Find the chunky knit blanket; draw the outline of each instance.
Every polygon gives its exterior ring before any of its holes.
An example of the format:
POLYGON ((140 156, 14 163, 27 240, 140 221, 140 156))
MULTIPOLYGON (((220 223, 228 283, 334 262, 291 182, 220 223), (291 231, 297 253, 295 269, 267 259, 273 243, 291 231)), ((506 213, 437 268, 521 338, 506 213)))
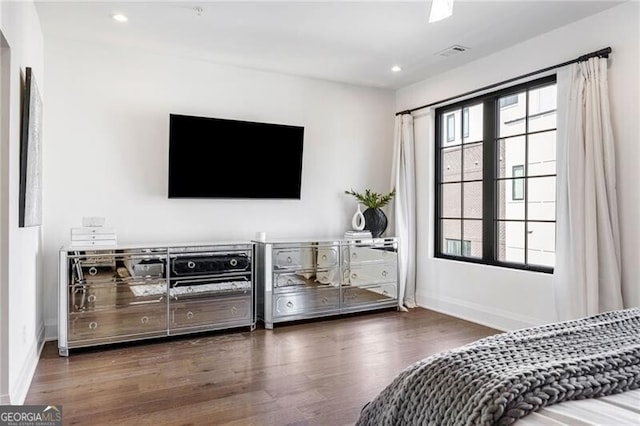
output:
POLYGON ((494 335, 459 348, 431 356, 410 366, 398 375, 389 386, 363 408, 356 425, 507 425, 543 407, 564 401, 604 396, 640 388, 640 309, 634 308, 606 313, 576 320, 552 324, 494 335))

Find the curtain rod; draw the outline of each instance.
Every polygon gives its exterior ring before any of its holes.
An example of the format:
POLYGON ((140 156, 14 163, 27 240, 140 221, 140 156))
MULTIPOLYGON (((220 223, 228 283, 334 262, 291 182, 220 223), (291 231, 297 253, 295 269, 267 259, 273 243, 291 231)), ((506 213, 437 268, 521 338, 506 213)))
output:
POLYGON ((516 81, 548 71, 574 63, 585 61, 593 57, 601 57, 608 58, 608 56, 612 51, 611 47, 607 47, 581 56, 575 59, 535 71, 496 83, 458 95, 424 105, 398 112, 394 115, 408 114, 418 110, 430 107, 470 95, 487 90, 512 82, 516 81))

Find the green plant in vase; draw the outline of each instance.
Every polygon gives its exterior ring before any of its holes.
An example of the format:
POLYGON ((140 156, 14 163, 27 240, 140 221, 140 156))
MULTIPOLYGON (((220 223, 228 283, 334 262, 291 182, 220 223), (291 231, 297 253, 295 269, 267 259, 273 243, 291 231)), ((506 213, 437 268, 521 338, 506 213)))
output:
POLYGON ((395 195, 395 189, 388 193, 378 193, 367 188, 363 193, 354 191, 352 188, 350 191, 345 191, 345 194, 354 196, 358 201, 360 203, 367 207, 363 214, 365 221, 364 229, 369 230, 374 238, 377 238, 381 236, 387 228, 388 222, 387 218, 381 208, 387 205, 392 200, 395 195))

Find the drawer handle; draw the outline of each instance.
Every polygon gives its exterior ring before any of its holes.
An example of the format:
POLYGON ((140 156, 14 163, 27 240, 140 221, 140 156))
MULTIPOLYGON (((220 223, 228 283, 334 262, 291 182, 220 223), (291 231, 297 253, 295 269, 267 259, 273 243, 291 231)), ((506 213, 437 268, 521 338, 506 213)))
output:
POLYGON ((96 267, 92 267, 89 269, 89 273, 91 276, 95 276, 97 273, 98 272, 96 267))
POLYGON ((144 324, 148 323, 149 319, 148 316, 144 316, 142 317, 141 318, 141 323, 144 324))
POLYGON ((294 305, 292 301, 288 301, 286 304, 286 305, 288 308, 292 308, 294 305))
POLYGON ((356 279, 357 278, 357 274, 355 273, 354 272, 351 276, 352 279, 356 279))
POLYGON ((382 274, 383 277, 386 277, 388 273, 387 272, 386 270, 383 270, 381 274, 382 274))
POLYGON ((237 307, 233 306, 230 309, 230 310, 232 314, 236 314, 238 311, 237 307))
POLYGON ((292 259, 290 256, 286 258, 287 263, 292 263, 292 259))
POLYGON ((96 296, 94 295, 89 295, 88 298, 88 302, 95 302, 96 300, 96 296))
POLYGON ((292 284, 293 283, 292 279, 287 279, 287 284, 292 284))
POLYGON ((99 324, 95 321, 93 321, 89 323, 89 327, 92 331, 93 330, 97 329, 98 325, 99 324))
POLYGON ((231 259, 230 261, 230 265, 234 267, 237 266, 238 263, 236 259, 231 259))
POLYGON ((187 263, 187 267, 190 269, 194 269, 196 265, 195 262, 191 261, 188 261, 187 263))
POLYGON ((193 288, 194 287, 188 286, 186 290, 187 290, 188 293, 192 293, 194 291, 193 288))
POLYGON ((186 316, 189 320, 193 319, 194 315, 193 312, 189 311, 190 312, 187 312, 186 316))
POLYGON ((322 305, 323 304, 326 304, 328 301, 329 300, 325 297, 324 296, 321 300, 322 305))
POLYGON ((384 295, 388 295, 389 294, 387 290, 384 290, 383 293, 384 295))
POLYGON ((358 257, 356 252, 353 252, 352 254, 352 258, 357 258, 358 257))
POLYGON ((327 255, 326 254, 322 256, 322 260, 326 261, 327 259, 327 255))

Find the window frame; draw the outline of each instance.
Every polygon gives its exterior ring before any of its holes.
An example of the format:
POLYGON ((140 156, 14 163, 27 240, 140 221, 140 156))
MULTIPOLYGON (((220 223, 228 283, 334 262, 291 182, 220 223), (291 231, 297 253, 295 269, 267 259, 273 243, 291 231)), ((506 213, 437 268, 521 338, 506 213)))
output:
MULTIPOLYGON (((556 74, 541 78, 440 107, 435 110, 435 191, 434 216, 435 220, 434 237, 434 258, 453 260, 536 272, 553 273, 554 267, 498 260, 498 206, 496 158, 498 154, 497 134, 500 105, 499 98, 516 94, 525 90, 531 90, 557 83, 556 74), (442 176, 443 168, 441 151, 444 147, 441 133, 448 130, 448 120, 443 130, 443 117, 454 116, 454 112, 480 103, 483 103, 483 173, 482 184, 483 188, 482 235, 482 257, 469 257, 453 255, 443 253, 442 216, 442 187, 443 183, 442 176)), ((527 183, 527 176, 524 176, 524 194, 526 203, 527 183)), ((461 138, 460 147, 464 146, 465 141, 461 138)), ((525 219, 525 223, 538 221, 525 219)), ((528 135, 537 133, 524 131, 528 135)), ((528 110, 528 104, 525 116, 526 121, 528 110)), ((557 227, 557 219, 553 221, 557 227)), ((462 215, 460 221, 465 220, 462 215)))

